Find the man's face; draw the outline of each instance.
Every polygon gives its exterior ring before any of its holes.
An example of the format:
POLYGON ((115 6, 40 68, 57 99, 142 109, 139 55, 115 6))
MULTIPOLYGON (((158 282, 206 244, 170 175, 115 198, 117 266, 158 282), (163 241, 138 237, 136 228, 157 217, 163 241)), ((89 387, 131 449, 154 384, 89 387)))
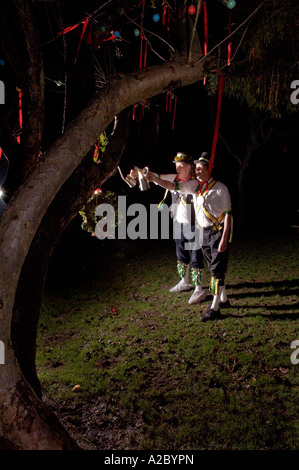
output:
POLYGON ((177 174, 180 179, 184 179, 188 177, 190 175, 191 169, 191 165, 184 162, 176 162, 176 170, 177 174))
POLYGON ((196 165, 196 169, 195 170, 197 179, 201 182, 204 182, 208 180, 209 178, 209 172, 207 166, 201 163, 197 163, 196 165))

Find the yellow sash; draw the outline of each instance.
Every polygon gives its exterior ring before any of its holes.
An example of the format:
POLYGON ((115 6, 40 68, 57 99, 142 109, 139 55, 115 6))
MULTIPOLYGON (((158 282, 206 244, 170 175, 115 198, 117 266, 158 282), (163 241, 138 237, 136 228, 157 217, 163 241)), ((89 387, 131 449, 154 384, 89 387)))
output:
MULTIPOLYGON (((202 209, 207 218, 213 223, 213 229, 214 231, 219 230, 223 229, 222 228, 221 222, 223 221, 224 215, 227 211, 225 211, 217 218, 210 214, 203 204, 197 208, 197 214, 200 209, 202 209)), ((216 180, 212 180, 202 194, 198 192, 198 194, 200 194, 204 197, 208 192, 214 185, 216 182, 216 180)), ((230 240, 231 242, 232 235, 232 231, 231 229, 230 240)))

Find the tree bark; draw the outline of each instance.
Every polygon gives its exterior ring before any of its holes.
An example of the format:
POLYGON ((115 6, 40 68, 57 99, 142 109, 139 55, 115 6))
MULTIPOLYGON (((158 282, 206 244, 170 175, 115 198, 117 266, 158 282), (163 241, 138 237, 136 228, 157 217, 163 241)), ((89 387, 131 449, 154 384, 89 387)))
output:
MULTIPOLYGON (((23 0, 13 0, 18 15, 22 26, 27 55, 25 76, 26 80, 24 83, 24 103, 27 109, 25 114, 26 118, 24 124, 24 153, 26 157, 23 170, 24 175, 31 168, 36 161, 40 151, 43 134, 44 116, 44 79, 43 58, 38 31, 38 27, 35 20, 30 3, 23 0)), ((23 64, 24 60, 19 62, 23 64)))
MULTIPOLYGON (((22 0, 16 0, 10 1, 4 0, 0 7, 0 25, 1 31, 0 42, 9 62, 10 67, 16 78, 16 86, 22 90, 22 114, 24 123, 22 129, 17 129, 21 133, 20 145, 16 142, 17 119, 14 123, 10 117, 10 110, 1 120, 1 127, 0 134, 2 147, 5 153, 10 156, 10 170, 6 184, 6 189, 12 194, 24 179, 27 172, 36 162, 40 151, 43 134, 44 118, 44 86, 43 57, 36 23, 30 2, 22 0), (14 130, 10 126, 16 126, 14 130)), ((15 90, 15 100, 18 94, 15 90)))
POLYGON ((48 270, 48 265, 56 245, 63 232, 78 212, 82 208, 93 191, 104 183, 116 170, 126 145, 129 129, 128 110, 124 110, 117 118, 117 125, 113 134, 109 139, 109 143, 100 165, 95 164, 90 152, 62 187, 44 216, 31 245, 22 269, 16 295, 12 320, 12 344, 23 374, 38 395, 41 396, 42 392, 40 383, 36 373, 35 361, 37 329, 44 287, 48 270))
POLYGON ((194 83, 203 78, 203 60, 196 65, 187 67, 181 63, 169 63, 126 75, 120 75, 111 80, 99 96, 92 100, 80 114, 70 124, 64 135, 60 137, 32 170, 27 179, 16 192, 4 211, 0 223, 0 339, 5 345, 5 364, 1 365, 0 402, 0 435, 4 440, 7 435, 13 448, 30 449, 57 449, 72 445, 61 433, 57 434, 46 421, 40 411, 41 404, 33 390, 25 380, 15 356, 10 335, 14 300, 22 267, 35 234, 47 209, 64 183, 70 176, 115 116, 124 109, 137 102, 174 88, 194 83), (25 399, 18 389, 23 382, 27 395, 25 399), (15 420, 15 415, 20 418, 15 420))

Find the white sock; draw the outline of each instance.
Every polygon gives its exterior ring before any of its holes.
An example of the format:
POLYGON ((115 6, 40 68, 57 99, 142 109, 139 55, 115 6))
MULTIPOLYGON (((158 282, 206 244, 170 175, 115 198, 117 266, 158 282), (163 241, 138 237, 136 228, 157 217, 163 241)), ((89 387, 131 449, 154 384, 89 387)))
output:
POLYGON ((190 268, 190 264, 188 264, 186 268, 186 273, 184 277, 185 278, 182 278, 183 283, 188 284, 189 280, 189 274, 190 268))
POLYGON ((225 288, 225 286, 219 286, 219 291, 220 301, 222 302, 226 302, 227 300, 227 296, 225 288))
POLYGON ((203 291, 202 286, 200 285, 196 285, 195 288, 194 293, 199 293, 203 291))
POLYGON ((210 308, 216 311, 219 309, 220 298, 219 295, 215 295, 214 293, 213 298, 213 300, 210 308))

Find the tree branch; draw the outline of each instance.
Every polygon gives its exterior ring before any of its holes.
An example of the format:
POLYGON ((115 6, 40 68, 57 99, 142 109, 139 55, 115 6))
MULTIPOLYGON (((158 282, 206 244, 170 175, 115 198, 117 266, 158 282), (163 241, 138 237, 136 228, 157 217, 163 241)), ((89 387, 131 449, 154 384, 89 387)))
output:
POLYGON ((242 162, 238 155, 232 150, 232 148, 221 132, 219 132, 219 137, 223 143, 227 150, 230 155, 237 161, 241 168, 242 165, 242 162))

